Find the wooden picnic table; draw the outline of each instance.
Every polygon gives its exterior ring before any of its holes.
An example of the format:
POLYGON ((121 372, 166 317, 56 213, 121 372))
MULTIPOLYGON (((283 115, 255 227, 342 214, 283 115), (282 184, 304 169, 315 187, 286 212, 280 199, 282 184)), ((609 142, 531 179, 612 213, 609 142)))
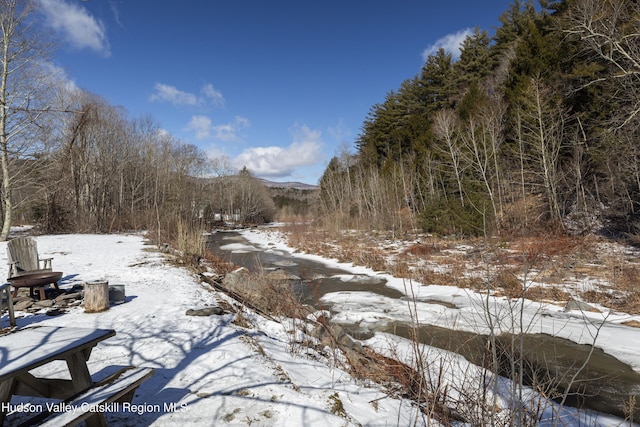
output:
POLYGON ((16 330, 11 333, 0 336, 0 413, 0 425, 2 425, 10 407, 11 398, 15 395, 36 396, 63 400, 90 388, 93 383, 87 364, 92 349, 100 342, 115 335, 115 330, 67 327, 37 326, 16 330), (71 379, 39 378, 30 373, 33 369, 57 360, 65 360, 71 379))

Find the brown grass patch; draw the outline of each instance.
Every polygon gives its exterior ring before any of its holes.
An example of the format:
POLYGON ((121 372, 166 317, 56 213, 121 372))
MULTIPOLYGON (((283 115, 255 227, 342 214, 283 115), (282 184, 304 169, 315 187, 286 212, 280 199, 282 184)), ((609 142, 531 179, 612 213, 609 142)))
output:
POLYGON ((514 241, 512 248, 516 250, 523 249, 524 261, 530 264, 535 264, 543 260, 547 260, 558 257, 568 256, 576 253, 578 249, 582 247, 582 240, 576 237, 559 235, 552 235, 550 236, 540 236, 527 239, 523 242, 514 241))
POLYGON ((586 302, 600 304, 606 307, 633 315, 640 314, 640 295, 636 292, 632 293, 628 293, 613 291, 608 292, 602 291, 591 290, 582 293, 581 296, 586 302))
POLYGON ((406 248, 404 252, 410 255, 420 257, 425 257, 441 250, 433 243, 429 244, 419 243, 415 243, 406 248))
POLYGON ((238 268, 235 264, 225 261, 211 252, 207 250, 205 250, 204 258, 208 266, 218 274, 223 275, 231 272, 238 268))
POLYGON ((640 314, 640 294, 636 291, 632 293, 622 293, 616 292, 612 295, 608 293, 608 300, 604 300, 601 304, 607 307, 623 312, 633 315, 640 314))
POLYGON ((418 272, 416 272, 418 276, 418 280, 422 283, 426 285, 436 285, 449 286, 454 285, 454 283, 457 279, 456 277, 449 273, 433 272, 435 271, 425 269, 418 272))
POLYGON ((525 298, 535 301, 545 301, 543 300, 558 302, 563 301, 567 301, 571 299, 571 295, 567 292, 558 288, 553 286, 547 287, 537 286, 533 286, 528 288, 525 292, 525 298))
POLYGON ((613 295, 609 292, 607 292, 596 290, 589 290, 582 293, 581 296, 584 301, 588 303, 596 304, 600 304, 606 306, 610 306, 613 299, 613 295))
POLYGON ((494 288, 498 287, 502 289, 505 295, 510 298, 517 298, 522 297, 523 291, 523 284, 514 273, 510 271, 505 269, 500 269, 497 273, 493 279, 494 288))
POLYGON ((274 279, 270 278, 265 274, 253 274, 246 271, 234 273, 235 277, 231 280, 227 280, 223 282, 223 286, 228 290, 234 293, 233 297, 245 305, 256 310, 262 314, 272 316, 283 316, 295 318, 299 318, 303 316, 303 311, 304 307, 294 293, 289 280, 283 279, 274 279))
POLYGON ((621 271, 617 278, 613 282, 613 287, 618 290, 622 291, 637 292, 638 290, 638 285, 640 282, 640 267, 633 265, 635 266, 626 266, 622 267, 621 271))
POLYGON ((401 396, 420 403, 420 407, 423 412, 436 419, 446 426, 455 421, 466 421, 443 403, 448 400, 446 389, 433 391, 423 375, 416 369, 393 358, 384 356, 365 348, 366 356, 356 365, 352 364, 352 373, 355 377, 369 379, 379 384, 387 385, 389 394, 401 396))
POLYGON ((407 279, 414 279, 419 280, 415 277, 415 272, 411 269, 409 264, 405 261, 398 261, 391 263, 388 267, 389 272, 395 277, 407 279))
POLYGON ((485 282, 481 278, 467 277, 461 275, 457 275, 447 272, 437 272, 427 269, 421 269, 415 273, 418 281, 426 285, 456 286, 460 288, 477 289, 482 289, 485 282))

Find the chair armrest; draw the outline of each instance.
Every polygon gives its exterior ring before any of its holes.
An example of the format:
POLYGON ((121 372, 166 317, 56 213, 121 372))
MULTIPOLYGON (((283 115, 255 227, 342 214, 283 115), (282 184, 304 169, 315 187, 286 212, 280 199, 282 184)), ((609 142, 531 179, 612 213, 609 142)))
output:
POLYGON ((19 274, 18 267, 19 262, 17 261, 13 262, 11 262, 9 263, 9 267, 8 276, 9 278, 17 276, 19 274))
POLYGON ((42 269, 45 270, 51 270, 52 268, 52 259, 54 258, 50 257, 52 258, 42 258, 38 260, 42 263, 42 269))
POLYGON ((9 313, 9 320, 11 328, 16 326, 16 324, 13 303, 11 292, 11 286, 9 283, 5 283, 0 286, 0 308, 2 305, 2 295, 3 291, 6 295, 7 304, 7 308, 9 313))

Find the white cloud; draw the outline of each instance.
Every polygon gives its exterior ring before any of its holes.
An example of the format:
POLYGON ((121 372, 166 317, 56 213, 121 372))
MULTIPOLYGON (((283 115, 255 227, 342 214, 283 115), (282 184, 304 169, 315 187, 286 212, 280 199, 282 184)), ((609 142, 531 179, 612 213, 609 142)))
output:
POLYGON ((291 131, 293 138, 292 144, 285 148, 277 146, 263 147, 256 147, 245 150, 232 161, 237 170, 245 166, 256 176, 269 177, 285 177, 293 174, 296 169, 300 167, 313 165, 323 161, 321 131, 312 130, 305 126, 296 126, 291 131))
POLYGON ((213 85, 207 84, 202 88, 202 92, 206 98, 210 100, 213 105, 222 107, 225 103, 225 100, 221 92, 215 89, 213 85))
POLYGON ((193 131, 196 135, 196 139, 206 139, 211 136, 212 124, 211 120, 205 116, 200 115, 196 116, 193 116, 185 129, 188 131, 193 131))
POLYGON ((352 139, 352 133, 351 129, 346 126, 343 119, 340 119, 336 126, 328 128, 328 132, 337 142, 342 143, 352 139))
POLYGON ((167 139, 172 137, 171 133, 167 130, 163 128, 159 128, 156 132, 156 136, 159 138, 163 139, 167 139))
POLYGON ((187 105, 185 106, 212 105, 218 107, 223 107, 225 103, 225 99, 221 92, 217 90, 210 84, 203 86, 199 94, 183 91, 173 86, 160 83, 156 83, 154 87, 154 91, 149 98, 151 101, 168 102, 176 106, 187 105))
POLYGON ((225 142, 231 142, 240 140, 239 132, 243 129, 248 128, 250 124, 248 119, 237 115, 234 119, 234 122, 215 126, 212 128, 215 132, 215 139, 225 142))
POLYGON ((115 21, 120 27, 124 27, 120 19, 120 13, 117 5, 115 1, 111 0, 109 2, 113 16, 115 21))
POLYGON ((218 125, 212 128, 215 132, 215 139, 220 140, 226 142, 231 142, 237 140, 238 138, 236 131, 236 127, 231 123, 227 123, 229 124, 218 125))
POLYGON ((78 2, 70 3, 64 0, 39 0, 43 12, 45 17, 45 24, 62 35, 66 42, 77 49, 89 49, 100 53, 106 56, 110 56, 110 48, 107 37, 106 30, 104 23, 94 17, 83 7, 78 2))
POLYGON ((214 126, 210 118, 202 115, 198 115, 192 117, 185 130, 195 132, 196 138, 200 140, 212 138, 224 142, 231 142, 239 140, 241 138, 237 134, 243 129, 249 127, 249 120, 240 116, 236 116, 233 122, 214 126))
POLYGON ((237 125, 238 126, 242 128, 248 128, 250 125, 250 123, 248 119, 240 116, 235 116, 235 121, 237 125))
POLYGON ((423 60, 426 61, 428 57, 436 53, 441 48, 452 54, 454 58, 459 58, 461 45, 465 39, 473 33, 473 29, 467 28, 440 38, 434 43, 425 49, 422 54, 423 60))
POLYGON ((80 93, 81 91, 72 78, 68 76, 65 70, 51 62, 47 61, 40 64, 44 78, 49 87, 62 87, 67 94, 74 95, 80 93))
POLYGON ((169 102, 175 106, 184 105, 192 106, 197 105, 198 101, 197 97, 193 94, 179 90, 176 87, 159 83, 155 83, 155 92, 150 97, 150 101, 164 101, 169 102))

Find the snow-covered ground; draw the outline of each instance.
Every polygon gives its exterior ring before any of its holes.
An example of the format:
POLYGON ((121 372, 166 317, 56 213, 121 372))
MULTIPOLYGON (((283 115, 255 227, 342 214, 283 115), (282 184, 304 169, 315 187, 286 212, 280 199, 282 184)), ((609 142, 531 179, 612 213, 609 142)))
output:
MULTIPOLYGON (((291 255, 314 259, 329 266, 351 271, 356 277, 363 276, 384 279, 387 285, 408 295, 406 299, 388 298, 373 293, 361 292, 336 292, 323 296, 322 300, 332 306, 332 321, 351 325, 357 324, 364 330, 386 324, 408 324, 433 325, 451 329, 488 334, 490 322, 497 332, 516 332, 520 329, 527 333, 543 333, 567 339, 580 344, 592 344, 640 372, 640 328, 622 325, 627 322, 640 321, 640 317, 612 311, 594 304, 596 311, 564 310, 564 304, 542 303, 509 299, 505 297, 487 297, 473 291, 452 286, 431 285, 408 281, 364 267, 341 263, 314 255, 301 253, 287 246, 287 236, 274 228, 245 230, 242 236, 257 246, 271 250, 288 251, 291 255)), ((452 382, 458 381, 459 387, 475 368, 458 356, 428 346, 423 355, 428 359, 427 363, 436 367, 445 366, 452 382)), ((376 333, 375 337, 363 343, 367 345, 410 362, 414 360, 415 351, 407 341, 387 334, 376 333)), ((623 420, 597 415, 587 421, 569 408, 561 414, 562 422, 552 421, 550 425, 619 425, 623 420)), ((634 396, 640 395, 639 389, 634 396)))
MULTIPOLYGON (((581 344, 592 344, 598 333, 596 344, 607 353, 630 365, 635 371, 640 372, 640 328, 621 325, 626 322, 640 321, 640 316, 616 312, 594 304, 598 311, 563 310, 565 305, 525 301, 521 311, 520 301, 515 302, 505 297, 491 298, 487 301, 486 296, 469 290, 451 286, 432 285, 409 281, 363 267, 340 263, 313 255, 297 253, 286 245, 286 236, 274 229, 268 230, 251 229, 243 231, 243 236, 257 245, 274 250, 290 251, 292 255, 315 259, 330 266, 348 270, 354 273, 384 279, 387 285, 400 291, 411 297, 411 308, 420 324, 428 324, 485 334, 489 332, 485 308, 488 302, 494 322, 501 321, 495 326, 503 328, 501 332, 513 332, 514 320, 520 322, 519 313, 523 313, 522 323, 525 333, 544 333, 568 339, 581 344)), ((359 292, 337 292, 322 298, 336 307, 333 321, 348 323, 372 324, 386 321, 411 322, 407 301, 359 292)))
MULTIPOLYGON (((276 322, 250 312, 244 313, 254 326, 248 330, 233 322, 234 314, 204 317, 186 316, 186 310, 216 305, 226 297, 214 291, 187 270, 171 265, 164 255, 145 245, 142 235, 57 235, 36 237, 41 257, 53 257, 53 270, 64 272, 61 288, 104 278, 111 284, 124 284, 127 302, 100 313, 85 313, 81 306, 73 308, 61 315, 51 317, 42 313, 18 318, 18 327, 48 325, 115 329, 116 336, 100 343, 91 354, 89 366, 92 373, 107 372, 118 366, 142 366, 155 368, 155 375, 140 386, 133 400, 141 411, 109 414, 108 421, 121 426, 224 425, 280 426, 389 426, 438 425, 421 417, 410 402, 389 396, 379 387, 356 380, 334 364, 295 348, 288 321, 276 322), (181 410, 165 411, 172 404, 181 410)), ((474 298, 457 288, 414 285, 420 319, 426 322, 449 322, 453 314, 459 327, 474 329, 474 298), (456 313, 449 313, 444 306, 437 305, 438 313, 434 313, 434 304, 422 305, 422 299, 450 299, 458 308, 456 313)), ((621 326, 623 315, 612 315, 607 318, 599 338, 608 352, 640 370, 640 330, 621 326)), ((544 307, 549 316, 531 316, 535 329, 550 331, 580 341, 591 342, 585 330, 583 313, 565 313, 553 307, 544 307)), ((564 414, 566 425, 624 425, 621 419, 596 414, 587 419, 568 408, 564 414)), ((396 354, 410 358, 411 344, 389 336, 377 335, 366 343, 381 349, 392 347, 396 354)), ((247 231, 243 234, 257 244, 287 250, 284 240, 260 231, 247 231)), ((441 353, 439 357, 455 360, 447 365, 456 369, 448 374, 452 382, 475 369, 463 359, 441 353)), ((38 376, 64 376, 64 364, 52 363, 39 369, 38 376)), ((358 304, 369 305, 370 321, 383 312, 380 301, 364 297, 358 304)), ((405 316, 399 302, 382 301, 394 316, 405 316)), ((6 269, 6 243, 0 243, 0 264, 6 269)), ((13 425, 29 414, 9 415, 6 425, 13 425)), ((406 291, 404 282, 387 277, 390 285, 406 291)), ((357 267, 341 265, 354 273, 375 273, 357 267)), ((337 294, 328 297, 338 304, 350 303, 337 294)), ((8 316, 2 315, 2 326, 6 326, 8 316)), ((23 402, 25 398, 14 398, 13 403, 23 402)), ((603 316, 589 314, 600 322, 603 316)))

